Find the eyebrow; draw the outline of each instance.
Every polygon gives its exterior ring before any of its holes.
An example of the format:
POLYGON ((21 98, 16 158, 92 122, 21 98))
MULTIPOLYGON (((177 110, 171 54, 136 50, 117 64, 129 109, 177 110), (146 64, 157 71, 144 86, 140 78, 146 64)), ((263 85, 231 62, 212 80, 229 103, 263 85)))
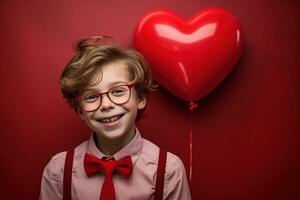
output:
POLYGON ((113 86, 123 83, 121 84, 130 84, 128 82, 122 81, 115 81, 117 82, 113 82, 109 84, 110 87, 113 86))
MULTIPOLYGON (((107 90, 114 86, 118 85, 119 84, 129 84, 129 82, 121 81, 114 81, 116 82, 111 82, 108 86, 107 90)), ((96 86, 91 86, 93 87, 88 87, 85 89, 83 90, 86 91, 99 91, 94 87, 96 86)))

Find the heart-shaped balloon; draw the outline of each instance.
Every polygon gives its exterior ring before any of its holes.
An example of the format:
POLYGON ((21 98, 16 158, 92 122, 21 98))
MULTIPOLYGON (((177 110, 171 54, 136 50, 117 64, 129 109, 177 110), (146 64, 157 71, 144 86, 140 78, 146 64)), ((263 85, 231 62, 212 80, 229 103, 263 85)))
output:
POLYGON ((137 25, 134 35, 134 47, 146 57, 152 69, 154 79, 156 80, 168 90, 175 95, 190 102, 198 100, 204 97, 220 83, 232 69, 237 62, 241 53, 242 45, 242 34, 240 25, 236 17, 226 10, 219 8, 209 8, 201 11, 190 19, 184 19, 169 11, 163 10, 154 11, 144 16, 137 25))

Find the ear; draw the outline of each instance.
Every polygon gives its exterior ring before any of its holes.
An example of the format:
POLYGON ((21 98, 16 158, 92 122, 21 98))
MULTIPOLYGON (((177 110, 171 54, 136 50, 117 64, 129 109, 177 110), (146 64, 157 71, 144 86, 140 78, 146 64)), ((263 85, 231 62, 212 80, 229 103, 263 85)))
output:
POLYGON ((137 108, 140 110, 144 109, 146 105, 147 101, 147 98, 145 97, 139 97, 138 99, 138 103, 137 108))

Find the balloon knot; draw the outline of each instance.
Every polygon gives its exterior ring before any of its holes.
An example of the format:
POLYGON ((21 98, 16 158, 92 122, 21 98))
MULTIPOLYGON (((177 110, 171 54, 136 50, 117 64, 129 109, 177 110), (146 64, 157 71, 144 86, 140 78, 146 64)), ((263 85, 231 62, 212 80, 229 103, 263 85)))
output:
POLYGON ((190 112, 191 111, 192 111, 196 108, 198 108, 198 104, 192 101, 191 101, 189 105, 190 112))

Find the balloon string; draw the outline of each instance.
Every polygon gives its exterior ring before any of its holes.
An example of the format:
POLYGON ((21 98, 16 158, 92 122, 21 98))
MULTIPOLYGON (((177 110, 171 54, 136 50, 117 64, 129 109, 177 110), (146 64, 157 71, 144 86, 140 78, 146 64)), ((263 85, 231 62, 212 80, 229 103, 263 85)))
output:
POLYGON ((193 164, 193 137, 192 124, 193 118, 192 120, 193 114, 193 110, 198 107, 198 104, 191 101, 189 105, 189 110, 192 112, 189 112, 189 177, 190 189, 192 185, 193 164))
POLYGON ((189 157, 190 161, 189 162, 189 176, 190 188, 191 190, 192 181, 193 164, 192 162, 193 160, 193 142, 192 144, 193 139, 192 136, 193 138, 192 125, 192 112, 189 113, 190 115, 189 119, 190 117, 189 132, 189 155, 190 153, 189 157))

